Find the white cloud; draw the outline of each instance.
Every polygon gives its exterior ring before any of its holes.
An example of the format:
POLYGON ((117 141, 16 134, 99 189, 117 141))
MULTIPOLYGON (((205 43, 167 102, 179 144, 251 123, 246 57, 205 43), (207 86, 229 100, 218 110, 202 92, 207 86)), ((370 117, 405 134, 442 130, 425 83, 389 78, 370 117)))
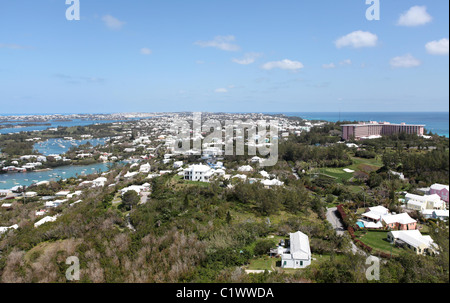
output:
POLYGON ((356 31, 340 38, 335 41, 335 44, 337 48, 348 47, 358 48, 367 47, 372 47, 376 46, 378 39, 377 35, 373 34, 369 32, 360 31, 356 31))
POLYGON ((406 54, 406 55, 395 57, 390 60, 390 64, 392 67, 399 68, 407 68, 416 67, 421 65, 421 61, 417 59, 410 54, 406 54))
POLYGON ((352 63, 353 62, 349 59, 347 59, 342 61, 338 64, 343 65, 351 65, 352 63))
POLYGON ((215 90, 215 93, 226 93, 229 91, 225 88, 219 88, 215 90))
POLYGON ((449 55, 449 39, 445 38, 442 39, 438 41, 432 41, 426 44, 426 46, 425 46, 428 53, 434 55, 449 55))
POLYGON ((148 48, 142 48, 140 51, 141 54, 146 55, 150 55, 152 54, 152 50, 148 48))
POLYGON ((336 68, 336 65, 333 63, 329 63, 331 64, 324 64, 323 63, 322 68, 327 69, 332 69, 336 68))
POLYGON ((125 23, 110 15, 106 15, 102 17, 102 20, 108 28, 115 30, 118 30, 122 28, 125 23))
POLYGON ((404 26, 418 26, 426 24, 430 22, 431 22, 432 18, 427 12, 426 10, 426 6, 414 6, 409 9, 409 10, 402 14, 401 15, 397 23, 397 25, 404 26))
POLYGON ((268 62, 263 65, 262 68, 266 70, 271 70, 277 68, 284 70, 291 70, 295 71, 304 68, 304 66, 301 62, 288 60, 289 59, 284 59, 286 60, 278 61, 268 62))
POLYGON ((255 62, 257 58, 261 57, 263 55, 260 53, 246 53, 244 56, 244 58, 240 59, 233 58, 232 61, 238 64, 244 65, 248 65, 253 63, 255 62))
POLYGON ((227 35, 229 36, 216 36, 213 40, 207 41, 198 41, 194 44, 203 47, 211 47, 226 51, 239 51, 240 47, 238 45, 231 43, 235 41, 235 37, 231 35, 227 35))
POLYGON ((15 44, 4 44, 0 43, 0 48, 4 48, 16 50, 23 49, 28 49, 31 47, 15 44))

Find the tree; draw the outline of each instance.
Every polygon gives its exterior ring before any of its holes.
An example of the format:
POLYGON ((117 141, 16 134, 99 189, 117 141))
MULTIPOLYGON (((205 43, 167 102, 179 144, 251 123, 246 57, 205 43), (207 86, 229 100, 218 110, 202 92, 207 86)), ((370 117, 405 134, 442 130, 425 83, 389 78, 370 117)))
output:
POLYGON ((276 245, 275 241, 271 239, 263 239, 265 240, 260 240, 256 242, 254 250, 254 254, 258 256, 260 256, 268 254, 271 248, 275 247, 276 245))
POLYGON ((139 203, 140 199, 140 198, 136 191, 132 190, 130 190, 123 194, 122 198, 122 202, 123 204, 128 210, 132 209, 132 207, 137 205, 139 203))
POLYGON ((226 220, 227 224, 231 224, 230 223, 232 219, 230 212, 229 210, 227 213, 226 220))
POLYGON ((187 210, 189 207, 189 203, 190 205, 189 200, 189 198, 187 194, 186 194, 184 198, 183 207, 184 210, 187 210))

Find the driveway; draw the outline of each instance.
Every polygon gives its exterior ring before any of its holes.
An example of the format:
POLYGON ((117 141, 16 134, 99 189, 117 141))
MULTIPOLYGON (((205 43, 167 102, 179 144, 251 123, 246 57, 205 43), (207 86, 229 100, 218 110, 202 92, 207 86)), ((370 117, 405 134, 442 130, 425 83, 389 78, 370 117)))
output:
MULTIPOLYGON (((337 235, 342 236, 344 235, 346 230, 345 229, 342 222, 338 216, 336 207, 332 208, 328 208, 327 210, 326 217, 327 219, 333 227, 336 232, 337 235)), ((353 255, 357 253, 366 256, 367 254, 362 250, 355 245, 353 241, 351 241, 353 255)))
POLYGON ((341 221, 337 214, 337 207, 333 207, 335 208, 328 208, 327 210, 326 217, 327 219, 331 224, 335 230, 337 234, 338 235, 342 235, 345 233, 345 229, 342 222, 341 221))

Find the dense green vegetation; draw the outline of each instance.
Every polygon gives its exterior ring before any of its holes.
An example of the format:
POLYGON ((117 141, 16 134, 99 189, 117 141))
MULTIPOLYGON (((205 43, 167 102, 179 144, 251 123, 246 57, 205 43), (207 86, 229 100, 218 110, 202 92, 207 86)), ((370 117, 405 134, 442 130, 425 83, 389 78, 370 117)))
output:
MULTIPOLYGON (((326 218, 326 208, 342 203, 349 214, 345 224, 354 225, 357 213, 369 206, 383 205, 394 211, 400 211, 400 191, 411 190, 437 182, 448 183, 448 140, 434 136, 430 139, 401 135, 373 140, 355 142, 359 147, 350 147, 340 142, 339 124, 331 123, 298 136, 293 136, 279 145, 279 161, 275 166, 263 168, 284 182, 284 186, 267 189, 260 183, 241 182, 237 179, 219 180, 209 183, 186 181, 173 172, 147 181, 143 173, 131 179, 122 177, 127 171, 137 171, 139 167, 115 166, 107 176, 109 186, 93 189, 83 189, 83 195, 75 198, 84 202, 71 206, 65 204, 48 212, 49 216, 60 215, 56 221, 34 228, 37 219, 34 213, 43 204, 36 199, 16 199, 14 208, 10 211, 1 210, 0 226, 19 225, 19 229, 0 235, 0 276, 2 282, 65 282, 66 258, 75 255, 81 259, 81 282, 363 282, 367 282, 365 258, 351 252, 350 237, 339 237, 326 218), (300 270, 281 270, 267 254, 282 239, 288 239, 288 234, 300 230, 309 236, 311 249, 315 259, 308 268, 300 270), (151 194, 146 203, 141 204, 139 196, 132 190, 121 196, 120 190, 131 185, 140 185, 151 181, 151 194), (261 274, 245 274, 245 268, 261 268, 274 271, 261 274), (404 173, 406 179, 402 180, 391 171, 404 173)), ((382 260, 380 282, 448 282, 448 224, 418 218, 439 246, 439 254, 435 256, 418 256, 407 250, 394 247, 392 257, 382 260)), ((10 155, 29 154, 28 135, 0 136, 0 146, 3 152, 10 155)), ((357 233, 362 242, 385 253, 392 247, 385 240, 385 232, 357 233)), ((77 188, 78 180, 72 179, 32 188, 41 197, 69 188, 77 188)), ((226 156, 224 162, 229 170, 248 163, 248 158, 241 156, 226 156)), ((163 154, 151 161, 152 170, 171 169, 170 164, 162 164, 163 154)), ((59 136, 75 136, 87 130, 75 127, 62 130, 59 136)), ((99 127, 96 131, 96 136, 114 135, 114 131, 99 127)), ((198 163, 196 156, 184 159, 188 163, 198 163)), ((260 177, 256 170, 247 177, 260 177)), ((92 181, 98 174, 82 178, 92 181)), ((113 146, 109 151, 116 152, 119 147, 113 146)), ((133 131, 131 137, 139 136, 133 131)))

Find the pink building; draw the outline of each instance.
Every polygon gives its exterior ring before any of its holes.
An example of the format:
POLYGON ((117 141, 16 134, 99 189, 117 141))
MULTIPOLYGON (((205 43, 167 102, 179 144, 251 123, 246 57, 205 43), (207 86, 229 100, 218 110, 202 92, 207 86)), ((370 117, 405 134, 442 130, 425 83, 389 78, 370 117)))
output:
POLYGON ((423 135, 425 125, 409 125, 405 123, 399 124, 392 124, 388 122, 363 122, 356 124, 350 124, 342 125, 342 137, 345 141, 353 138, 356 140, 366 139, 370 138, 374 138, 385 135, 389 135, 403 133, 410 134, 423 135))
POLYGON ((447 203, 448 206, 449 200, 449 185, 435 184, 430 187, 430 194, 435 194, 439 195, 441 199, 447 203))

